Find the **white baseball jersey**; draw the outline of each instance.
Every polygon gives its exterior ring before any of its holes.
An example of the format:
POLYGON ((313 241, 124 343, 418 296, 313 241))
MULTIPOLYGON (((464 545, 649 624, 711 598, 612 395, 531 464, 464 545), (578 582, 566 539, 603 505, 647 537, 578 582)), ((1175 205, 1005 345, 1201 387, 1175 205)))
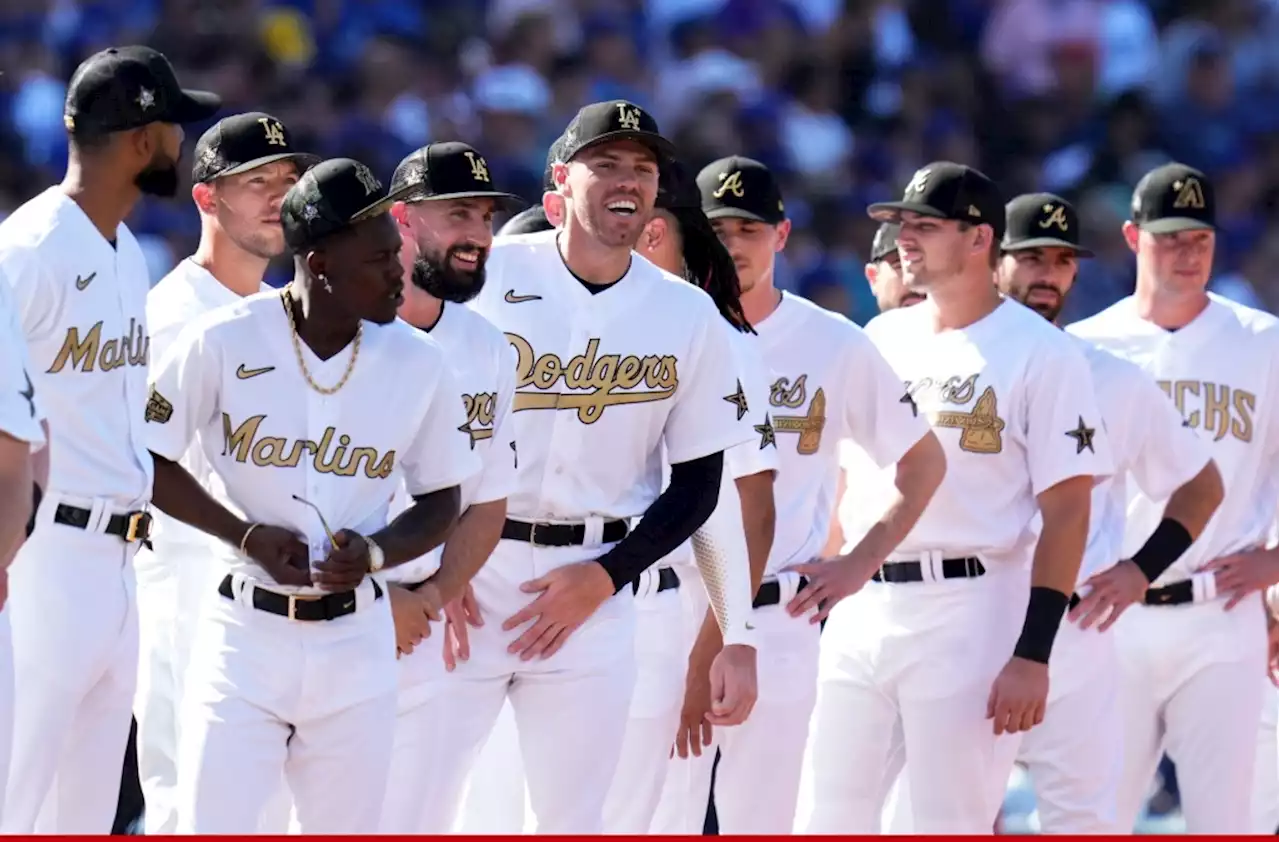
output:
MULTIPOLYGON (((147 295, 146 314, 151 341, 151 359, 159 366, 183 329, 219 307, 231 305, 241 300, 240 296, 216 279, 208 270, 188 257, 173 268, 147 295)), ((135 566, 154 564, 165 549, 175 546, 208 548, 217 540, 156 510, 151 540, 157 549, 157 553, 141 553, 136 557, 135 566)), ((206 489, 217 481, 200 448, 194 445, 179 462, 206 489)), ((260 292, 269 288, 263 283, 260 292)), ((215 496, 226 496, 219 490, 215 496)))
MULTIPOLYGON (((1226 497, 1196 542, 1154 583, 1158 586, 1189 578, 1206 562, 1234 552, 1264 545, 1277 512, 1277 425, 1280 325, 1275 317, 1210 293, 1208 305, 1191 323, 1176 331, 1166 330, 1138 316, 1135 299, 1128 297, 1095 316, 1067 327, 1069 331, 1135 363, 1169 395, 1186 422, 1206 442, 1223 479, 1226 497)), ((1122 556, 1128 557, 1141 546, 1161 520, 1165 500, 1131 492, 1122 556)))
POLYGON ((118 227, 114 245, 105 239, 76 203, 54 186, 22 205, 0 224, 0 262, 28 347, 33 382, 49 417, 51 438, 58 442, 50 451, 50 489, 78 496, 112 499, 120 508, 131 508, 150 500, 154 464, 146 448, 143 419, 147 397, 148 339, 145 310, 150 272, 135 238, 123 223, 118 227))
MULTIPOLYGON (((765 575, 774 574, 791 564, 808 562, 818 556, 827 540, 840 472, 838 449, 840 440, 850 438, 869 455, 879 468, 889 469, 928 432, 928 423, 914 413, 900 379, 861 329, 845 318, 785 291, 777 309, 756 325, 761 352, 770 371, 769 416, 757 430, 757 446, 779 451, 780 471, 775 483, 776 531, 765 575)), ((877 519, 883 511, 868 512, 877 519)))
MULTIPOLYGON (((13 438, 30 443, 34 451, 44 445, 45 439, 41 423, 44 418, 29 371, 28 353, 25 339, 15 311, 12 306, 8 286, 0 280, 0 430, 13 438)), ((0 267, 0 277, 4 268, 0 267)))
MULTIPOLYGON (((929 420, 946 453, 947 472, 932 501, 894 554, 907 555, 939 550, 958 556, 976 555, 991 563, 1024 566, 1030 562, 1038 533, 1038 495, 1060 482, 1078 476, 1106 477, 1112 470, 1112 456, 1102 424, 1088 365, 1076 343, 1033 311, 1006 298, 987 316, 963 329, 934 333, 932 307, 926 304, 889 311, 872 320, 865 329, 909 391, 903 401, 929 420)), ((868 499, 883 499, 891 492, 892 472, 883 471, 861 479, 868 499)), ((847 541, 857 540, 872 524, 865 512, 841 511, 851 519, 842 523, 847 541)))
POLYGON ((1205 468, 1211 458, 1207 445, 1184 422, 1182 417, 1160 389, 1137 366, 1087 342, 1076 339, 1090 366, 1102 420, 1113 454, 1114 474, 1093 489, 1089 534, 1078 582, 1115 564, 1121 557, 1130 477, 1145 496, 1162 501, 1205 468))
MULTIPOLYGON (((281 293, 272 290, 219 309, 184 330, 156 370, 147 411, 148 447, 166 459, 178 460, 197 442, 221 486, 227 505, 251 521, 286 527, 306 537, 313 561, 323 559, 329 543, 319 516, 293 495, 315 504, 335 532, 346 527, 366 536, 386 526, 392 495, 401 481, 415 497, 460 484, 479 471, 479 460, 457 433, 466 420, 455 379, 439 345, 400 320, 381 326, 365 322, 358 357, 346 384, 335 395, 322 395, 307 384, 297 359, 300 352, 317 384, 337 384, 350 363, 350 347, 323 362, 299 339, 296 351, 281 293)), ((237 548, 225 546, 222 553, 232 572, 242 572, 274 588, 288 592, 237 548)), ((296 592, 314 594, 317 588, 302 588, 296 592)))
POLYGON ((513 405, 518 456, 515 489, 507 500, 510 516, 535 521, 574 521, 589 515, 625 519, 642 515, 662 489, 664 457, 677 464, 725 450, 747 439, 734 400, 740 380, 730 336, 708 295, 635 254, 623 279, 594 295, 565 267, 554 238, 534 236, 497 239, 489 255, 486 286, 471 306, 504 332, 516 355, 516 390, 513 405))
MULTIPOLYGON (((466 422, 455 431, 463 446, 475 452, 481 461, 482 469, 461 485, 461 511, 472 505, 504 499, 509 495, 515 479, 516 448, 510 412, 515 379, 515 356, 502 333, 473 310, 461 305, 445 303, 437 322, 427 334, 443 348, 461 390, 466 422)), ((438 571, 443 551, 443 545, 425 556, 390 569, 385 577, 391 581, 414 583, 423 581, 438 571)), ((403 486, 398 492, 391 511, 403 511, 411 502, 403 486)))

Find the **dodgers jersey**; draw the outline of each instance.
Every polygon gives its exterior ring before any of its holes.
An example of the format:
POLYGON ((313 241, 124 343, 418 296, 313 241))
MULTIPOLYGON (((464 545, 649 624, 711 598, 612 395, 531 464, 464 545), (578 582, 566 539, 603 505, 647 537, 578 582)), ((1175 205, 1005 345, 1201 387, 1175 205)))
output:
MULTIPOLYGON (((1170 332, 1140 317, 1133 297, 1126 298, 1095 316, 1067 327, 1070 332, 1133 362, 1161 387, 1190 427, 1205 441, 1221 474, 1226 497, 1196 542, 1154 583, 1157 587, 1188 578, 1210 560, 1246 549, 1264 546, 1277 511, 1277 447, 1280 322, 1273 316, 1210 293, 1208 305, 1190 324, 1170 332)), ((1162 518, 1165 500, 1138 490, 1130 495, 1122 555, 1127 558, 1140 547, 1162 518)))
MULTIPOLYGON (((295 494, 317 506, 335 532, 346 527, 366 536, 386 526, 392 495, 401 482, 414 497, 461 484, 479 470, 479 460, 457 431, 466 422, 459 390, 440 346, 399 319, 385 326, 364 322, 357 360, 345 385, 334 395, 323 395, 308 385, 298 364, 299 353, 318 384, 337 384, 350 363, 351 346, 323 362, 299 339, 296 348, 281 292, 271 290, 217 310, 185 329, 155 371, 147 416, 148 447, 163 458, 178 460, 197 442, 229 507, 250 521, 286 527, 306 538, 313 562, 323 558, 329 546, 318 514, 294 498, 295 494)), ((275 584, 268 573, 236 548, 225 545, 219 548, 231 571, 242 572, 281 592, 321 593, 316 587, 292 588, 275 584)))
POLYGON ((487 264, 487 283, 471 306, 503 331, 517 358, 513 407, 514 435, 518 445, 515 488, 507 500, 510 517, 535 521, 578 521, 587 516, 626 519, 642 515, 662 489, 664 457, 677 464, 723 451, 747 439, 734 400, 740 380, 731 341, 719 314, 707 294, 633 253, 627 273, 615 284, 593 295, 565 266, 554 237, 533 235, 496 239, 487 264))
MULTIPOLYGON (((8 286, 0 280, 0 431, 14 438, 31 444, 34 451, 45 444, 45 438, 41 424, 44 417, 38 404, 34 385, 30 377, 27 346, 16 313, 11 304, 8 286)), ((4 268, 0 267, 0 278, 4 268)))
MULTIPOLYGON (((1062 481, 1078 476, 1107 477, 1112 471, 1112 455, 1102 424, 1088 364, 1075 342, 1038 314, 1006 298, 990 314, 962 329, 934 333, 932 307, 928 302, 887 312, 869 322, 866 331, 908 390, 901 400, 929 421, 943 447, 947 462, 946 474, 929 505, 893 555, 907 557, 938 549, 951 557, 975 555, 993 564, 1029 565, 1039 530, 1038 495, 1062 481)), ((849 483, 864 482, 867 498, 884 500, 892 491, 893 471, 882 470, 869 477, 849 477, 849 483)), ((846 539, 852 541, 864 535, 880 512, 842 510, 846 539)))
MULTIPOLYGON (((454 431, 462 446, 473 451, 481 461, 482 469, 461 485, 461 512, 472 505, 505 499, 510 493, 515 479, 516 448, 510 412, 515 379, 515 356, 502 333, 477 313, 465 306, 444 302, 438 321, 426 333, 442 347, 460 388, 466 422, 454 431)), ((389 569, 386 580, 407 583, 423 582, 439 569, 443 551, 443 544, 425 556, 389 569)), ((402 511, 411 503, 408 494, 400 488, 391 511, 402 511)))
POLYGON ((0 224, 0 263, 28 347, 31 378, 48 414, 51 438, 58 443, 50 451, 50 490, 80 497, 106 498, 122 509, 135 508, 150 499, 154 464, 147 450, 143 428, 149 354, 145 307, 150 278, 143 253, 126 225, 118 226, 114 246, 103 237, 78 205, 54 186, 25 203, 0 224))
MULTIPOLYGON (((861 329, 844 317, 784 291, 778 307, 756 325, 760 348, 769 370, 768 417, 756 431, 756 447, 777 451, 781 469, 775 482, 776 529, 765 573, 771 575, 791 564, 808 562, 818 556, 827 540, 840 473, 838 449, 840 440, 850 438, 881 468, 889 469, 928 432, 928 424, 913 412, 900 379, 861 329)), ((873 511, 876 520, 883 511, 873 511)))

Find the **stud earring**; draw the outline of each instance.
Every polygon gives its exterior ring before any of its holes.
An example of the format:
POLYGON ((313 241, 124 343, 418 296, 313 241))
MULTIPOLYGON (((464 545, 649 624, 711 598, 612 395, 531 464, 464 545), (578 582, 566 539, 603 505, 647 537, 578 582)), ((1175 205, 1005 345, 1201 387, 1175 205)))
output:
POLYGON ((326 293, 333 293, 332 287, 329 282, 326 275, 322 273, 318 278, 321 282, 326 293))

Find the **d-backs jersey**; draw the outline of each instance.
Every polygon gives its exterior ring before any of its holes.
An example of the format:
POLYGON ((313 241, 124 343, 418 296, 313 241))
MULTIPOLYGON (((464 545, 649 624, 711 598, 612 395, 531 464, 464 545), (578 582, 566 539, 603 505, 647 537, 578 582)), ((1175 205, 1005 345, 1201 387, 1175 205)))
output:
POLYGON ((153 463, 146 449, 143 420, 147 395, 148 339, 145 310, 150 277, 143 253, 126 225, 117 227, 114 244, 106 240, 81 209, 55 185, 27 202, 0 223, 0 263, 28 348, 33 384, 42 399, 54 445, 50 450, 50 490, 75 497, 108 499, 122 509, 137 507, 151 498, 153 463))
MULTIPOLYGON (((282 526, 305 536, 313 562, 323 559, 329 544, 319 515, 296 497, 315 505, 334 532, 346 527, 366 536, 386 526, 392 495, 400 482, 415 496, 462 484, 480 469, 479 460, 457 430, 466 423, 459 388, 439 345, 400 320, 381 326, 366 322, 351 375, 339 392, 327 396, 308 386, 299 365, 300 355, 316 383, 330 385, 340 381, 351 359, 352 345, 323 362, 300 340, 295 343, 281 294, 272 290, 219 309, 184 330, 155 373, 147 413, 148 447, 162 457, 177 461, 197 441, 231 508, 251 522, 282 526)), ((285 592, 318 593, 316 588, 293 589, 274 584, 268 573, 234 547, 224 546, 221 553, 231 568, 285 592)))
MULTIPOLYGON (((869 322, 866 331, 907 388, 901 399, 929 421, 943 447, 947 462, 946 475, 927 508, 895 552, 895 557, 940 550, 951 557, 977 555, 992 563, 1024 566, 1030 563, 1038 531, 1038 495, 1063 481, 1078 476, 1106 477, 1112 472, 1112 460, 1086 359, 1072 340, 1033 311, 1006 298, 986 317, 963 329, 934 333, 932 307, 925 304, 886 312, 869 322)), ((864 480, 867 499, 886 499, 892 492, 892 472, 882 471, 864 480)), ((871 524, 854 512, 855 521, 844 525, 848 541, 865 534, 871 524)))
POLYGON ((587 516, 627 519, 643 514, 662 488, 664 455, 675 465, 727 449, 747 439, 735 403, 725 399, 737 392, 739 378, 732 343, 709 296, 633 253, 628 271, 618 282, 593 295, 565 266, 554 238, 534 236, 495 240, 488 262, 486 287, 471 305, 504 333, 517 358, 513 414, 517 454, 516 483, 507 505, 511 517, 534 521, 578 521, 587 516))
MULTIPOLYGON (((1209 561, 1235 552, 1264 545, 1277 512, 1277 425, 1280 325, 1275 317, 1210 293, 1208 306, 1188 325, 1170 332, 1140 317, 1133 297, 1124 299, 1096 316, 1069 326, 1068 331, 1136 364, 1164 390, 1191 429, 1207 444, 1224 482, 1225 498, 1195 544, 1154 583, 1159 586, 1188 578, 1209 561)), ((1138 549, 1162 519, 1165 501, 1138 491, 1130 496, 1122 555, 1126 558, 1138 549)))
MULTIPOLYGON (((428 335, 442 347, 460 388, 466 420, 455 432, 464 446, 474 452, 482 463, 481 470, 461 485, 461 506, 463 513, 471 505, 505 499, 510 494, 514 481, 517 454, 510 411, 515 379, 514 353, 503 335, 476 312, 464 306, 446 303, 428 335)), ((387 570, 386 578, 391 581, 414 583, 427 579, 439 569, 443 546, 422 557, 387 570)), ((403 511, 411 502, 403 487, 398 489, 392 512, 403 511)))
MULTIPOLYGON (((27 346, 15 312, 11 304, 7 285, 0 280, 0 431, 19 441, 28 442, 34 451, 46 442, 41 423, 44 417, 36 398, 35 388, 30 376, 27 346)), ((0 266, 0 276, 4 272, 0 266)))
POLYGON ((862 330, 844 317, 785 292, 777 309, 755 326, 769 375, 768 416, 756 430, 756 447, 777 450, 780 466, 775 485, 776 527, 774 541, 765 572, 772 575, 790 564, 807 562, 819 555, 828 537, 840 474, 839 442, 848 437, 880 468, 889 469, 928 432, 928 424, 914 413, 900 380, 862 330))

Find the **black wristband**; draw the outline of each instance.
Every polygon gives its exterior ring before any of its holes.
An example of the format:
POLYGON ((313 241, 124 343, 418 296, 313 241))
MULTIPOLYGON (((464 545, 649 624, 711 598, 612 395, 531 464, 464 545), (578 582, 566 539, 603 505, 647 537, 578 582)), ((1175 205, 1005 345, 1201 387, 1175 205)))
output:
POLYGON ((1048 665, 1055 637, 1069 603, 1069 596, 1051 588, 1032 586, 1022 631, 1014 650, 1014 656, 1048 665))
POLYGON ((1176 520, 1165 517, 1140 549, 1136 552, 1131 559, 1142 572, 1149 582, 1153 582, 1191 546, 1193 539, 1186 527, 1176 520))
POLYGON ((35 529, 38 510, 42 500, 43 492, 39 485, 33 482, 31 513, 26 528, 26 537, 29 538, 33 533, 35 529))

